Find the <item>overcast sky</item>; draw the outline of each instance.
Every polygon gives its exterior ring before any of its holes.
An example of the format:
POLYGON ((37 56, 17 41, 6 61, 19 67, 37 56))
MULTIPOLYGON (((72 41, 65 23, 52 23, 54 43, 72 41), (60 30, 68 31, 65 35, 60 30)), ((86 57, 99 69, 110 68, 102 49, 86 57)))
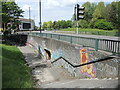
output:
MULTIPOLYGON (((62 20, 70 20, 74 12, 74 10, 73 10, 76 3, 77 5, 77 3, 81 5, 85 2, 90 1, 88 2, 92 2, 94 3, 102 1, 107 2, 109 3, 113 1, 118 1, 116 0, 41 0, 42 4, 42 23, 45 22, 49 21, 62 20)), ((29 18, 29 6, 30 8, 31 13, 30 14, 31 18, 35 20, 35 24, 38 26, 39 26, 38 21, 39 23, 39 0, 15 0, 18 5, 19 6, 21 7, 23 11, 25 11, 23 15, 25 19, 26 18, 29 18)))

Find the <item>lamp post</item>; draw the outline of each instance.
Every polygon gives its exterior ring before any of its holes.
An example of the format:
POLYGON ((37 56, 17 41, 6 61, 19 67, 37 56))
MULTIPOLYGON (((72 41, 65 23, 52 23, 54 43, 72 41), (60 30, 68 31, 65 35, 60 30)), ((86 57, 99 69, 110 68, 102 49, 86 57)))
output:
POLYGON ((39 14, 40 24, 39 22, 40 26, 40 34, 41 32, 41 0, 39 0, 39 14))
POLYGON ((30 22, 29 31, 31 27, 31 22, 30 17, 31 19, 30 12, 30 6, 29 9, 29 24, 30 22))

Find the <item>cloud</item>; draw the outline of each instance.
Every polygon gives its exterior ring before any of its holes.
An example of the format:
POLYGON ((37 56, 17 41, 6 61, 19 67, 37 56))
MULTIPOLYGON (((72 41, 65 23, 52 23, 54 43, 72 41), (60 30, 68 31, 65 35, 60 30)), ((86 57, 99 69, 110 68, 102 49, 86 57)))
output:
POLYGON ((38 0, 15 0, 15 2, 38 2, 38 0))
MULTIPOLYGON (((73 9, 75 4, 79 3, 80 4, 88 1, 91 2, 98 2, 102 1, 104 2, 108 2, 117 1, 115 0, 41 0, 42 2, 42 22, 48 21, 53 20, 51 21, 58 20, 62 20, 71 19, 72 16, 74 11, 73 9)), ((38 21, 39 23, 39 0, 15 0, 15 2, 17 2, 20 7, 25 11, 24 14, 24 18, 28 18, 29 17, 28 10, 29 12, 29 8, 30 6, 31 14, 31 18, 34 19, 35 19, 36 25, 39 26, 38 21)))
MULTIPOLYGON (((48 8, 61 7, 69 6, 70 5, 82 2, 88 2, 86 1, 93 2, 98 2, 102 1, 107 2, 118 1, 116 0, 41 0, 43 6, 44 8, 48 8)), ((29 2, 27 3, 33 2, 37 2, 37 4, 40 0, 16 0, 16 2, 29 2)))
MULTIPOLYGON (((48 1, 52 2, 56 1, 57 2, 63 2, 64 1, 68 3, 70 2, 74 3, 79 2, 88 2, 86 1, 93 2, 98 2, 102 1, 106 2, 119 1, 120 1, 120 0, 40 0, 43 2, 48 2, 48 1)), ((17 2, 39 2, 39 0, 14 0, 17 2)))
POLYGON ((60 3, 56 0, 46 0, 43 4, 44 7, 47 8, 55 7, 60 6, 60 3))
POLYGON ((78 3, 83 3, 88 1, 91 2, 98 2, 103 1, 104 2, 108 2, 117 1, 115 0, 42 0, 42 1, 44 8, 51 8, 60 7, 64 7, 78 3))
POLYGON ((34 9, 30 8, 33 6, 27 5, 23 5, 22 8, 24 11, 28 11, 29 10, 29 6, 31 11, 32 10, 34 9))
POLYGON ((43 4, 45 5, 42 5, 46 8, 50 8, 59 7, 63 7, 73 4, 77 2, 77 0, 45 0, 43 4))

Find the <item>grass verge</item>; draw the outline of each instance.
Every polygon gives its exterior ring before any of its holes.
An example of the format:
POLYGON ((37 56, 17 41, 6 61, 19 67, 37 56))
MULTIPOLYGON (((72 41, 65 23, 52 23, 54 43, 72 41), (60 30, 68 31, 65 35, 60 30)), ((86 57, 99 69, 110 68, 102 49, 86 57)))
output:
POLYGON ((0 44, 0 50, 2 50, 2 55, 0 55, 0 59, 2 60, 2 88, 32 88, 33 86, 32 77, 30 72, 31 72, 29 67, 26 66, 25 63, 24 57, 22 53, 19 50, 19 49, 14 46, 4 45, 5 44, 0 44))
MULTIPOLYGON (((118 36, 119 35, 118 30, 109 30, 95 29, 89 29, 91 28, 84 29, 80 28, 78 30, 80 35, 81 34, 86 34, 95 35, 99 35, 112 36, 118 36)), ((75 32, 76 30, 76 28, 68 28, 66 29, 62 29, 59 31, 71 31, 75 32)))

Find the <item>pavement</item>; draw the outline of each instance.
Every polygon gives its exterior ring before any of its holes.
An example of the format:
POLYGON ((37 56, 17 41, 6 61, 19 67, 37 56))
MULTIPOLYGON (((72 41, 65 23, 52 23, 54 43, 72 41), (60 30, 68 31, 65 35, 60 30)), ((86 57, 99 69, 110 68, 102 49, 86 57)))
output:
POLYGON ((100 80, 96 78, 94 79, 82 79, 73 77, 72 75, 63 68, 59 67, 52 67, 52 64, 51 66, 50 61, 47 61, 43 59, 39 59, 37 56, 37 55, 32 47, 28 46, 21 46, 23 47, 18 47, 25 57, 26 63, 27 66, 28 64, 28 67, 32 68, 32 74, 34 82, 34 87, 37 88, 117 88, 118 86, 118 78, 114 79, 102 79, 100 80))
POLYGON ((48 84, 47 84, 41 87, 48 88, 117 88, 118 86, 118 81, 116 80, 99 80, 91 79, 93 80, 87 79, 82 79, 84 80, 80 79, 75 79, 77 80, 65 81, 56 82, 48 84))

